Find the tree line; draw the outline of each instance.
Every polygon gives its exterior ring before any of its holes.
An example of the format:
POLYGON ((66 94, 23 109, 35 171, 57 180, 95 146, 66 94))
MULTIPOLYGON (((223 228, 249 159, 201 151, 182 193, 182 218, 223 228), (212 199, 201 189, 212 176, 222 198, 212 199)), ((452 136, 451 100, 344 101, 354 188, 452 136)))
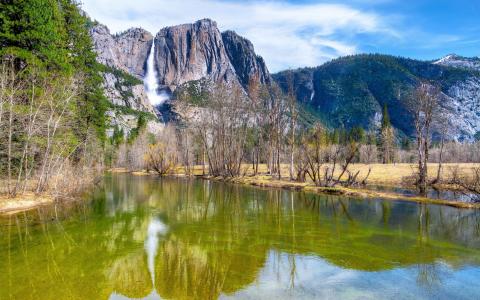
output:
POLYGON ((101 70, 96 60, 88 30, 90 23, 74 0, 27 0, 23 1, 1 1, 0 6, 0 141, 0 156, 1 192, 13 196, 27 192, 43 193, 48 192, 58 195, 70 195, 90 180, 94 170, 103 163, 102 157, 103 145, 106 141, 105 130, 108 122, 105 116, 108 100, 103 96, 101 70))
POLYGON ((339 185, 345 186, 366 185, 371 169, 364 174, 351 171, 351 165, 355 163, 375 164, 413 163, 417 166, 413 182, 423 194, 430 185, 441 182, 442 162, 459 160, 458 153, 468 154, 455 149, 469 149, 474 155, 479 144, 463 144, 447 141, 447 134, 437 127, 445 121, 439 105, 442 95, 438 87, 427 82, 420 83, 408 99, 414 116, 415 140, 400 136, 391 125, 388 107, 384 105, 381 120, 376 128, 365 130, 360 127, 330 129, 319 122, 310 126, 300 123, 301 108, 295 98, 292 84, 285 94, 276 85, 262 86, 252 78, 246 94, 240 87, 211 83, 195 83, 195 89, 190 86, 176 91, 176 111, 181 115, 176 125, 169 124, 162 133, 156 136, 144 137, 123 149, 123 153, 136 153, 136 166, 131 165, 123 158, 121 166, 152 170, 162 175, 178 172, 181 167, 187 175, 191 175, 195 166, 201 166, 203 175, 227 177, 269 175, 273 178, 303 182, 309 180, 319 186, 333 187, 339 185), (427 178, 429 162, 437 162, 439 171, 436 178, 427 178), (440 140, 433 142, 432 131, 443 133, 440 140), (261 170, 260 165, 265 165, 267 170, 261 170))

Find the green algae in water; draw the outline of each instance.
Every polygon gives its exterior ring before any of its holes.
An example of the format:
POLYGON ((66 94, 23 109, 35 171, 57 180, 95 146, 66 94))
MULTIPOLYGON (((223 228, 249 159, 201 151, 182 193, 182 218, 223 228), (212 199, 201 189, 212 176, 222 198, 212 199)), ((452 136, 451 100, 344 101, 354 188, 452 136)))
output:
POLYGON ((272 190, 196 180, 151 178, 117 175, 106 178, 104 185, 95 192, 90 201, 79 203, 66 208, 43 208, 27 213, 4 217, 0 221, 0 299, 215 299, 219 298, 264 299, 434 299, 475 299, 480 297, 480 231, 480 213, 475 210, 461 210, 448 207, 389 201, 369 201, 278 190, 272 190))

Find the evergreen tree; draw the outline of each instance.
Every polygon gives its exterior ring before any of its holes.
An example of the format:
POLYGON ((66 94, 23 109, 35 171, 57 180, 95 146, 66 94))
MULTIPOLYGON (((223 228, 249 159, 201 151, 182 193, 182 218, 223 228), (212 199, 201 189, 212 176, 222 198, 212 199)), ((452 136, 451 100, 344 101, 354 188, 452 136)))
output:
POLYGON ((380 129, 380 146, 382 153, 382 162, 385 164, 393 162, 394 156, 394 132, 390 122, 390 119, 386 103, 383 108, 381 128, 380 129))
POLYGON ((64 16, 68 37, 69 52, 72 58, 72 64, 76 70, 83 73, 83 92, 78 99, 77 103, 82 114, 77 117, 80 137, 84 139, 90 127, 95 129, 98 137, 103 141, 105 137, 106 122, 105 113, 107 109, 107 100, 103 94, 102 87, 102 78, 100 75, 101 66, 96 62, 96 55, 93 49, 92 42, 87 30, 89 20, 81 12, 79 5, 76 1, 66 0, 62 0, 64 16))
POLYGON ((382 115, 382 119, 381 126, 382 130, 388 127, 391 127, 390 117, 389 116, 387 104, 385 103, 383 107, 382 115))
POLYGON ((0 57, 6 56, 15 57, 17 69, 32 70, 48 79, 73 76, 80 78, 79 84, 80 88, 76 100, 77 112, 74 117, 76 121, 74 131, 80 141, 85 140, 90 129, 94 129, 98 138, 103 141, 105 137, 107 101, 101 88, 102 79, 100 75, 100 66, 96 61, 96 55, 92 48, 92 42, 88 33, 88 24, 92 22, 81 13, 78 2, 74 0, 5 0, 0 3, 0 57))
POLYGON ((65 25, 62 13, 62 7, 56 0, 6 0, 0 2, 0 55, 10 54, 29 64, 41 64, 49 70, 62 70, 71 69, 68 63, 67 38, 65 25))

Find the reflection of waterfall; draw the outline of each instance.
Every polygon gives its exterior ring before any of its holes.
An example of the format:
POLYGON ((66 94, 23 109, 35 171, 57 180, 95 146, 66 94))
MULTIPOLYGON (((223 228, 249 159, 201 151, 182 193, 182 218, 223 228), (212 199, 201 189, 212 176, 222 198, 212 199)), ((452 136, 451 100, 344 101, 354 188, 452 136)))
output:
MULTIPOLYGON (((160 241, 160 236, 165 235, 168 229, 164 223, 157 219, 153 219, 149 224, 147 232, 147 236, 144 244, 144 248, 147 255, 148 271, 150 275, 152 283, 152 290, 149 295, 140 299, 152 300, 157 299, 161 299, 157 292, 155 288, 155 259, 157 254, 159 241, 160 241)), ((125 296, 114 292, 110 295, 109 300, 129 300, 134 298, 129 298, 125 296)))
POLYGON ((147 238, 144 246, 147 253, 148 263, 148 267, 151 277, 153 286, 155 286, 155 276, 154 263, 158 248, 159 236, 161 234, 165 234, 167 230, 167 226, 158 219, 153 219, 149 225, 148 228, 147 238))
POLYGON ((167 93, 163 92, 158 92, 159 86, 157 80, 157 73, 155 67, 155 41, 153 39, 151 49, 149 55, 147 59, 147 68, 144 80, 144 83, 148 98, 151 104, 155 106, 160 105, 164 102, 169 98, 167 93))

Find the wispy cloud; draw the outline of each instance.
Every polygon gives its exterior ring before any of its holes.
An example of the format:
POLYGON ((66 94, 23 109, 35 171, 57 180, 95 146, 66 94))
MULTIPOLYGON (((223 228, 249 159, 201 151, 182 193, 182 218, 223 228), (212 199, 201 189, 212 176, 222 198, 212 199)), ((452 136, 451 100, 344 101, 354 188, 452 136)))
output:
POLYGON ((386 38, 399 38, 401 35, 389 25, 386 18, 370 11, 364 11, 351 5, 333 4, 296 4, 279 1, 264 1, 260 2, 246 1, 194 0, 173 1, 169 0, 84 0, 83 6, 89 15, 110 27, 113 33, 133 27, 143 27, 153 33, 166 26, 188 23, 207 17, 216 20, 221 30, 232 29, 251 40, 255 46, 256 52, 264 57, 271 71, 304 66, 313 66, 338 56, 356 53, 358 49, 355 37, 374 34, 386 38))

